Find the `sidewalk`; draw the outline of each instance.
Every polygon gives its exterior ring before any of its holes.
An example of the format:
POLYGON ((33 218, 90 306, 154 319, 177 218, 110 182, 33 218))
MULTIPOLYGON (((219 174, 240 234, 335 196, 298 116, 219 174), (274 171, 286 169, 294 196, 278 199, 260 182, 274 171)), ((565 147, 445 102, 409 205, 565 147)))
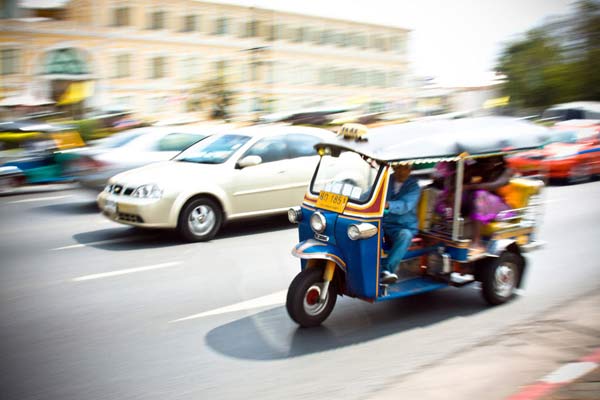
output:
POLYGON ((600 291, 591 293, 542 315, 537 319, 511 328, 463 353, 414 374, 404 377, 401 381, 370 396, 370 400, 388 400, 400 398, 426 400, 472 399, 480 400, 600 400, 600 291))

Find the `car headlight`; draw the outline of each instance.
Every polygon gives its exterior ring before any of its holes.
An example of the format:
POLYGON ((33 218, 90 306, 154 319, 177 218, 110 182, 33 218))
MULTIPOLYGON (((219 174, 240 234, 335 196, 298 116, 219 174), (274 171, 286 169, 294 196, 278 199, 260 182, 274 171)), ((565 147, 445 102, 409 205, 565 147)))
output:
POLYGON ((313 231, 317 233, 321 233, 326 230, 325 229, 327 224, 324 215, 319 212, 316 212, 311 216, 310 221, 310 225, 313 231))
POLYGON ((107 193, 111 193, 112 189, 112 184, 107 184, 104 188, 104 190, 103 191, 107 193))
POLYGON ((299 207, 293 207, 288 210, 288 218, 291 223, 297 223, 302 220, 302 215, 301 208, 299 207))
POLYGON ((373 236, 377 233, 377 226, 367 223, 361 223, 359 224, 353 224, 349 226, 347 231, 348 237, 352 240, 364 239, 369 238, 373 236))
POLYGON ((147 184, 138 187, 132 194, 132 197, 143 198, 152 198, 156 199, 161 198, 163 191, 155 184, 147 184))

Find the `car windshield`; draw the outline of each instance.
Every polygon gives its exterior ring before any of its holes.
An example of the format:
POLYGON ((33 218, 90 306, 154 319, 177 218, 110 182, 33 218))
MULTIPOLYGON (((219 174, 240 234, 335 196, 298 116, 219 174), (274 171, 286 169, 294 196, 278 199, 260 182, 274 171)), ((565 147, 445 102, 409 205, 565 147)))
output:
POLYGON ((313 194, 318 194, 322 191, 325 191, 344 195, 357 202, 364 202, 368 200, 371 194, 380 166, 373 162, 369 163, 358 154, 353 152, 342 152, 339 157, 335 157, 327 155, 322 157, 314 177, 313 178, 310 189, 313 194))
POLYGON ((573 144, 587 139, 593 139, 596 135, 596 131, 592 128, 581 128, 574 130, 567 130, 559 131, 550 138, 547 144, 554 143, 569 143, 573 144))
POLYGON ((121 147, 144 134, 147 131, 143 130, 133 130, 131 131, 121 132, 107 138, 99 142, 97 145, 106 148, 117 148, 121 147))
POLYGON ((247 136, 230 134, 220 136, 216 136, 208 140, 205 140, 187 149, 174 159, 177 161, 212 164, 221 164, 228 160, 232 154, 242 147, 251 138, 247 136))

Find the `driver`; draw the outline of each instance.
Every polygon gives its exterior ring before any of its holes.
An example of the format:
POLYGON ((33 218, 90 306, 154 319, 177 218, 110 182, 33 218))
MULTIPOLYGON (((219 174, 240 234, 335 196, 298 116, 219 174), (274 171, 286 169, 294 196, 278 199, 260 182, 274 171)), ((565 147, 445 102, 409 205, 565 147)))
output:
POLYGON ((411 165, 396 165, 392 167, 394 171, 389 181, 387 196, 387 201, 385 206, 386 212, 383 218, 383 227, 386 239, 390 240, 392 247, 389 253, 387 265, 384 266, 381 272, 380 283, 394 283, 398 278, 395 272, 407 251, 414 236, 418 230, 418 221, 416 213, 416 209, 420 194, 420 188, 416 178, 410 176, 411 169, 411 165))

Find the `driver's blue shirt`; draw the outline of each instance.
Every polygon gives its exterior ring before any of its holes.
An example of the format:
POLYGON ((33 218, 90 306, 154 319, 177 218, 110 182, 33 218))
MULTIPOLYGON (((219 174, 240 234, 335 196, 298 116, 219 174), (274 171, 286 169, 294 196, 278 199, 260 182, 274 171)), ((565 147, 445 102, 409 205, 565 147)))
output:
POLYGON ((420 188, 417 179, 410 177, 400 186, 399 190, 395 190, 395 183, 393 175, 389 182, 387 196, 387 201, 389 205, 388 211, 383 218, 383 226, 384 230, 391 228, 402 228, 412 230, 414 235, 418 230, 418 221, 416 209, 420 194, 420 188))

